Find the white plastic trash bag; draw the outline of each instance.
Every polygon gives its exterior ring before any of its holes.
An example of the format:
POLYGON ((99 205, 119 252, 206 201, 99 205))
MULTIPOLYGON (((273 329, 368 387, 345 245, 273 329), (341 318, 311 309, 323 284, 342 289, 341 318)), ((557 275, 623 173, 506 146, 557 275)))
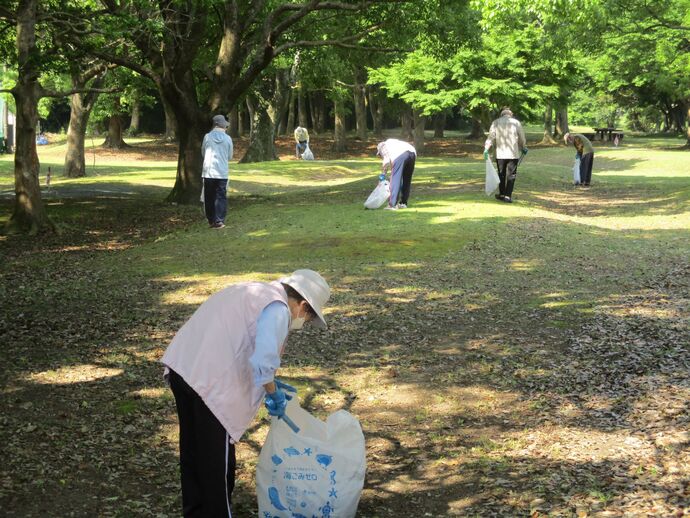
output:
POLYGON ((378 182, 377 186, 372 192, 364 203, 364 207, 368 209, 377 209, 387 202, 390 196, 390 184, 388 180, 383 180, 378 182))
POLYGON ((305 160, 314 160, 314 156, 313 153, 309 147, 308 143, 304 152, 304 153, 301 154, 302 159, 305 160))
POLYGON ((282 419, 272 418, 271 428, 260 454, 257 469, 256 487, 260 517, 281 518, 319 517, 342 518, 355 517, 364 482, 366 466, 364 437, 358 420, 349 412, 342 410, 332 413, 324 423, 301 408, 293 399, 288 405, 286 413, 301 430, 296 434, 282 419))
POLYGON ((499 188, 500 183, 500 179, 494 167, 492 162, 489 160, 485 160, 486 165, 485 167, 486 171, 485 176, 485 192, 488 197, 499 188))
POLYGON ((575 185, 577 185, 581 183, 580 172, 580 164, 581 162, 579 157, 575 161, 573 168, 573 181, 575 185))

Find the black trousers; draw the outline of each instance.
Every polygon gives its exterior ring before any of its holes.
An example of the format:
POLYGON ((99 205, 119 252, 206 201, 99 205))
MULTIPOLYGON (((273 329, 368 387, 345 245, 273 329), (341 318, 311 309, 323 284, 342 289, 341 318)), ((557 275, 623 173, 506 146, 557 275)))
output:
POLYGON ((222 179, 204 178, 204 207, 206 216, 209 224, 224 223, 227 212, 227 179, 222 179))
POLYGON ((198 394, 175 371, 170 371, 170 385, 176 401, 179 423, 179 439, 181 479, 183 506, 183 516, 187 518, 230 518, 230 508, 231 494, 234 488, 236 460, 234 445, 230 443, 230 438, 225 429, 205 404, 198 394))
POLYGON ((581 156, 580 169, 580 180, 582 184, 590 184, 591 180, 593 163, 593 153, 588 153, 581 156))
POLYGON ((416 160, 416 155, 408 150, 403 165, 401 186, 400 203, 407 205, 411 189, 411 182, 414 171, 416 160))
POLYGON ((511 197, 513 190, 517 173, 517 166, 519 159, 496 159, 499 178, 500 178, 499 190, 499 194, 503 196, 511 197))

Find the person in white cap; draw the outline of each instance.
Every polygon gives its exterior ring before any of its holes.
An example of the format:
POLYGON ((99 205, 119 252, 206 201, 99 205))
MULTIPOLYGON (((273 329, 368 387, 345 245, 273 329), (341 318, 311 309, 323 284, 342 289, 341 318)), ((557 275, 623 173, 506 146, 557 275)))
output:
POLYGON ((485 142, 484 160, 488 160, 490 147, 495 144, 496 150, 496 160, 499 178, 499 194, 495 194, 497 199, 508 203, 512 203, 512 195, 517 174, 517 169, 521 155, 527 155, 526 138, 522 125, 514 116, 509 106, 501 109, 500 117, 492 122, 488 137, 485 142))
POLYGON ((202 144, 203 165, 202 170, 205 215, 211 228, 223 228, 227 212, 227 187, 229 172, 228 162, 233 158, 233 141, 225 131, 229 124, 223 115, 214 115, 213 120, 213 129, 205 135, 202 144))
POLYGON ((275 378, 289 331, 300 329, 307 321, 320 328, 326 328, 323 309, 330 296, 329 284, 316 272, 305 268, 273 282, 249 282, 232 285, 209 297, 175 335, 161 360, 165 367, 165 373, 175 398, 179 424, 179 439, 183 513, 184 517, 229 517, 231 510, 231 498, 235 477, 235 443, 239 441, 255 416, 263 400, 270 414, 284 419, 287 400, 295 389, 275 378))
POLYGON ((386 209, 391 210, 403 209, 407 208, 411 187, 411 182, 414 171, 417 154, 415 148, 407 142, 391 138, 377 144, 377 156, 382 157, 382 174, 386 175, 386 171, 390 168, 391 172, 390 179, 390 193, 389 202, 386 209))

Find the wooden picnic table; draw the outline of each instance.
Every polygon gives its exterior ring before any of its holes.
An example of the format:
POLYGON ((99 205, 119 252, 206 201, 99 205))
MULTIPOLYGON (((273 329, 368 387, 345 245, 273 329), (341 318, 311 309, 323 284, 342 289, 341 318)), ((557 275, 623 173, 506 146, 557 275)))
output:
POLYGON ((606 140, 611 141, 617 135, 621 140, 623 137, 623 131, 615 128, 610 128, 593 128, 602 141, 604 140, 604 136, 606 135, 606 140))

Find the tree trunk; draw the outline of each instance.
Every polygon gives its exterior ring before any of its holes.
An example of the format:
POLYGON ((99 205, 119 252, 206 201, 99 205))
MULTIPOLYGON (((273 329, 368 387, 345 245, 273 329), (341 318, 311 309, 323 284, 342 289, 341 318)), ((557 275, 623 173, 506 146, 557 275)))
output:
POLYGON ((553 119, 552 117, 553 113, 553 109, 551 103, 547 103, 544 114, 544 132, 543 137, 542 144, 556 144, 557 141, 553 138, 553 119))
POLYGON ((229 135, 233 138, 239 138, 239 123, 238 118, 239 114, 237 105, 234 105, 229 114, 229 131, 228 129, 229 135))
POLYGON ((312 127, 314 134, 321 134, 325 132, 326 114, 326 100, 323 91, 314 91, 310 97, 310 104, 312 119, 312 127))
POLYGON ((108 134, 103 144, 103 147, 114 149, 122 149, 129 146, 123 141, 123 129, 122 120, 120 114, 114 114, 110 116, 108 127, 108 134))
POLYGON ((425 132, 426 116, 422 115, 420 110, 413 110, 414 128, 414 146, 418 154, 422 154, 424 150, 425 140, 425 132))
POLYGON ((434 138, 444 138, 444 132, 446 121, 446 113, 447 112, 443 111, 436 114, 433 119, 434 129, 434 138))
POLYGON ((306 105, 306 101, 305 94, 301 85, 298 89, 298 97, 297 101, 298 107, 298 125, 307 129, 308 125, 308 119, 306 105))
POLYGON ((565 134, 569 133, 568 116, 567 106, 563 106, 558 108, 557 112, 555 134, 553 135, 562 139, 565 134))
POLYGON ((39 62, 35 39, 35 28, 38 4, 38 0, 26 0, 19 3, 17 10, 17 36, 16 41, 18 60, 18 75, 17 84, 12 90, 16 105, 15 190, 15 200, 13 212, 8 224, 9 228, 33 234, 46 230, 54 230, 54 226, 49 219, 41 196, 39 179, 40 165, 36 149, 36 128, 38 120, 38 102, 41 96, 42 89, 38 81, 39 73, 39 62))
MULTIPOLYGON (((73 178, 86 176, 85 155, 85 136, 90 114, 100 94, 93 92, 84 94, 80 93, 72 94, 70 101, 70 118, 67 136, 67 145, 64 164, 64 173, 66 177, 73 178)), ((72 75, 72 83, 75 88, 83 88, 87 83, 83 75, 76 74, 72 75)), ((97 88, 101 86, 103 76, 99 76, 92 83, 92 87, 97 88)))
POLYGON ((280 70, 276 73, 275 84, 275 90, 269 114, 273 120, 275 130, 274 135, 284 135, 285 133, 288 105, 290 97, 289 76, 290 70, 280 70))
POLYGON ((286 132, 288 135, 292 135, 294 133, 295 125, 295 102, 296 92, 295 88, 290 88, 290 92, 288 104, 288 110, 286 132))
POLYGON ((132 106, 130 123, 129 127, 127 131, 128 135, 133 136, 138 135, 140 131, 141 102, 135 100, 132 106))
POLYGON ((690 99, 689 99, 686 105, 687 110, 686 111, 687 118, 686 123, 687 121, 686 136, 686 147, 690 149, 690 99))
POLYGON ((383 127, 384 107, 379 90, 374 87, 369 87, 369 106, 373 122, 373 129, 374 135, 378 138, 383 138, 383 127))
POLYGON ((472 124, 471 131, 467 138, 471 140, 481 139, 485 139, 485 134, 481 118, 473 115, 472 118, 472 124))
POLYGON ((412 115, 409 109, 405 108, 401 114, 401 139, 408 141, 414 140, 413 128, 412 130, 413 122, 412 115))
POLYGON ((178 130, 177 121, 175 117, 175 112, 171 104, 164 95, 160 94, 161 100, 164 109, 165 119, 165 132, 163 138, 164 141, 169 142, 175 142, 178 138, 178 130))
POLYGON ((356 67, 354 71, 354 77, 353 96, 355 116, 356 126, 356 138, 360 140, 366 140, 367 134, 366 94, 365 89, 366 75, 364 70, 356 67))
POLYGON ((102 146, 107 148, 116 149, 122 149, 129 146, 123 141, 123 129, 122 118, 119 110, 121 106, 119 98, 115 99, 115 112, 110 116, 108 124, 108 132, 105 140, 102 146))
POLYGON ((280 76, 271 80, 267 78, 257 83, 253 94, 248 96, 248 106, 251 106, 252 120, 250 141, 247 150, 239 163, 262 162, 278 159, 274 143, 276 125, 279 108, 284 92, 280 86, 280 76))
POLYGON ((334 142, 333 147, 334 151, 341 152, 346 150, 346 125, 345 118, 346 116, 345 103, 344 99, 335 98, 334 101, 334 142))
POLYGON ((178 142, 178 164, 175 185, 165 200, 169 202, 184 204, 198 203, 201 187, 201 177, 203 160, 201 146, 204 135, 211 130, 211 113, 203 112, 198 105, 196 94, 196 87, 189 71, 185 71, 179 76, 174 78, 167 76, 161 81, 159 87, 173 111, 173 115, 176 123, 178 142))
POLYGON ((238 113, 238 117, 237 121, 238 123, 238 133, 240 137, 244 136, 246 133, 246 129, 245 112, 243 104, 238 104, 237 107, 238 113))

